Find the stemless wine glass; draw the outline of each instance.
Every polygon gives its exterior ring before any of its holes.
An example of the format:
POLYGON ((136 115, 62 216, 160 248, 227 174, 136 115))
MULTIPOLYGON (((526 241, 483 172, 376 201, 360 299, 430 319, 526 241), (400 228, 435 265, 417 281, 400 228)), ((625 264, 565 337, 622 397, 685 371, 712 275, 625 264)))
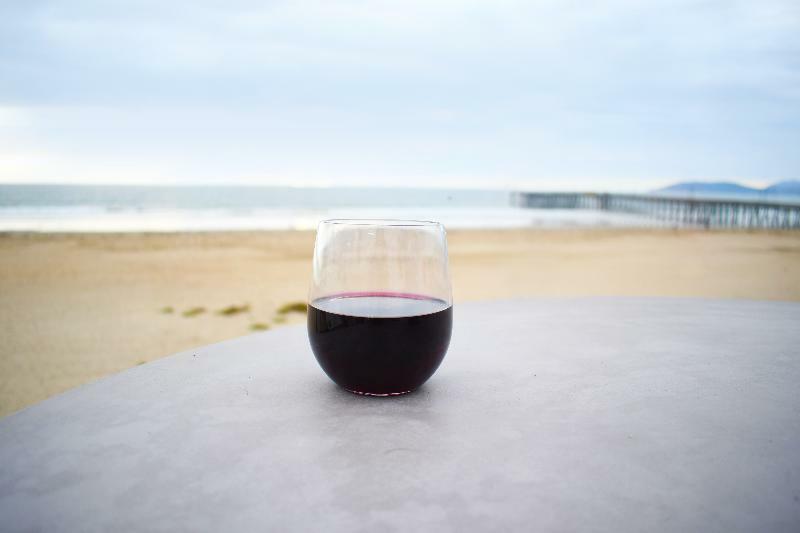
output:
POLYGON ((313 271, 309 297, 308 328, 311 347, 320 366, 335 383, 353 393, 379 396, 400 395, 416 389, 431 377, 443 359, 450 341, 452 325, 452 295, 448 267, 446 235, 441 223, 424 221, 339 219, 320 222, 317 233, 313 261, 313 271))

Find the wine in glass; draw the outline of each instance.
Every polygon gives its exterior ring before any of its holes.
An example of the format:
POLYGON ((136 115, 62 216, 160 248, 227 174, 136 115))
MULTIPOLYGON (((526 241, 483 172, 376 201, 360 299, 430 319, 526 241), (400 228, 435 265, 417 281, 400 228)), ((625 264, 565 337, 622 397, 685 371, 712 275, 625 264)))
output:
POLYGON ((452 297, 448 266, 446 235, 442 224, 424 221, 340 219, 323 221, 318 228, 314 253, 312 279, 309 297, 308 330, 312 350, 321 367, 335 383, 354 393, 378 396, 400 395, 416 389, 431 377, 443 360, 450 341, 452 325, 452 297))

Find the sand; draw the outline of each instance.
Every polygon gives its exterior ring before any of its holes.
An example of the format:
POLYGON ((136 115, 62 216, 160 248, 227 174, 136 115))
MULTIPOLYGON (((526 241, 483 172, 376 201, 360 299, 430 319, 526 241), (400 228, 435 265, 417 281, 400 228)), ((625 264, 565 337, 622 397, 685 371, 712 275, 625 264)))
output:
MULTIPOLYGON (((137 234, 110 235, 0 234, 0 417, 91 380, 180 351, 252 332, 254 323, 282 328, 276 310, 285 303, 305 300, 314 235, 308 232, 263 232, 257 233, 137 234), (249 310, 228 315, 217 313, 230 305, 249 306, 249 310), (203 308, 193 316, 183 316, 187 310, 203 308)), ((677 230, 493 230, 449 232, 449 245, 455 301, 530 296, 631 295, 800 300, 800 232, 713 232, 677 230)), ((290 312, 285 323, 303 323, 304 315, 290 312)))

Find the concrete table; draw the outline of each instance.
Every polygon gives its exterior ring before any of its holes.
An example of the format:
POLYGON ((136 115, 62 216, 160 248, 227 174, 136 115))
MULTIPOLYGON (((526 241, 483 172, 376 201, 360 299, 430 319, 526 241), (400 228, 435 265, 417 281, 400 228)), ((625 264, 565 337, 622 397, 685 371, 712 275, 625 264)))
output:
POLYGON ((599 298, 560 300, 525 300, 457 305, 454 336, 446 361, 429 383, 411 396, 383 399, 356 396, 336 388, 315 364, 302 327, 288 327, 182 353, 65 393, 0 421, 0 531, 393 531, 401 529, 435 531, 800 531, 800 304, 738 301, 599 298))

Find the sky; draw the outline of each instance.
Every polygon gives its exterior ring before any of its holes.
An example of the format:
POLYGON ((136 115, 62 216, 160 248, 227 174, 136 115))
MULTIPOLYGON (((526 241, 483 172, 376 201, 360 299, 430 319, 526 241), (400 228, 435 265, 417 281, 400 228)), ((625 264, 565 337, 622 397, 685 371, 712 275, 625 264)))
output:
POLYGON ((736 181, 756 185, 800 177, 800 5, 796 0, 649 0, 579 1, 441 0, 364 1, 2 0, 0 7, 0 182, 99 183, 434 186, 614 190, 645 190, 677 181, 736 181))

